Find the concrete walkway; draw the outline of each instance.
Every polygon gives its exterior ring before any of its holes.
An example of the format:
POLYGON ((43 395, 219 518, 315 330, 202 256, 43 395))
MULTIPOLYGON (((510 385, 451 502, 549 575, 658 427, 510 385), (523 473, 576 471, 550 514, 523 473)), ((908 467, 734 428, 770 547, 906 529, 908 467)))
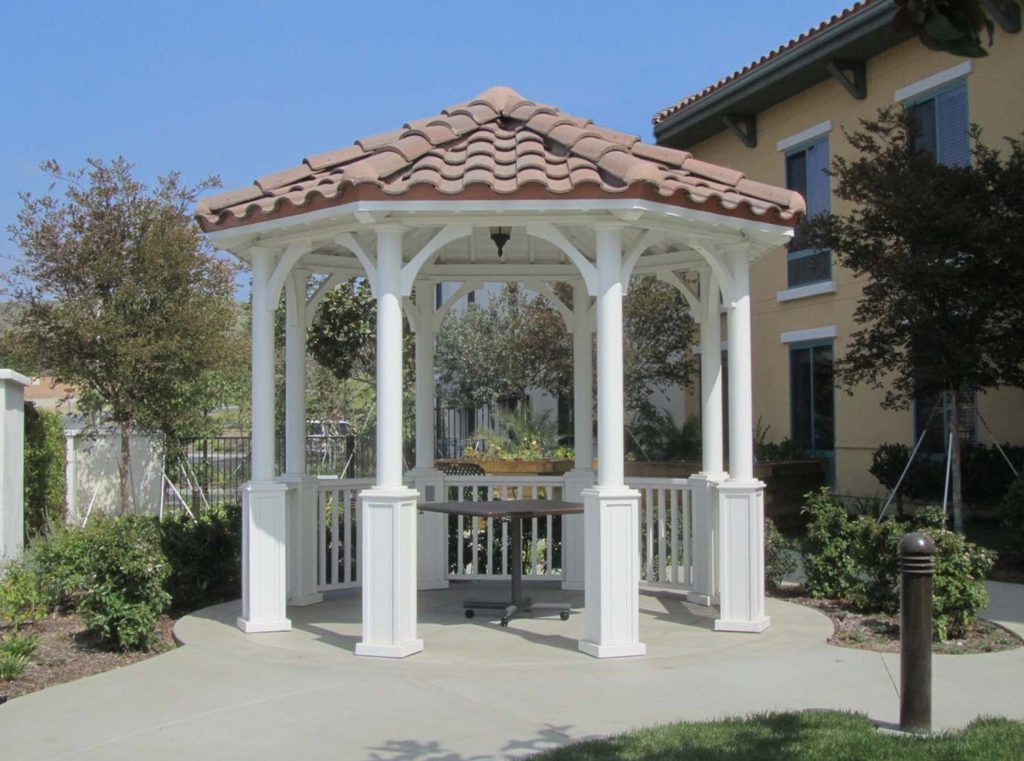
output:
MULTIPOLYGON (((22 697, 0 707, 0 753, 3 759, 302 759, 366 759, 450 761, 518 757, 572 740, 676 720, 699 720, 776 709, 850 709, 887 724, 898 721, 898 656, 835 648, 823 643, 832 630, 827 618, 812 610, 774 599, 767 602, 774 626, 762 635, 714 633, 711 612, 669 595, 641 595, 641 631, 650 655, 640 659, 597 661, 575 651, 583 619, 516 619, 506 631, 485 618, 466 621, 460 608, 467 587, 420 594, 420 631, 426 651, 403 661, 357 658, 352 652, 359 635, 359 595, 345 592, 318 606, 290 610, 295 629, 291 633, 243 635, 233 627, 237 602, 207 609, 180 621, 175 631, 186 646, 141 663, 22 697)), ((1024 648, 999 654, 935 657, 935 727, 960 727, 981 714, 1024 718, 1024 648)), ((991 583, 991 618, 1024 634, 1024 586, 991 583)), ((540 585, 536 598, 564 599, 562 592, 540 585)))

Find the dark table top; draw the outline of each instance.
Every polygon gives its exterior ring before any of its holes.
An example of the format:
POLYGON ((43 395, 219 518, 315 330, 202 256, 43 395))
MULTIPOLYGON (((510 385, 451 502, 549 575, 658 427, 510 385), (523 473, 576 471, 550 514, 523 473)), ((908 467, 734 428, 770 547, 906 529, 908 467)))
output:
POLYGON ((579 514, 583 512, 583 503, 539 499, 541 500, 510 500, 419 503, 417 509, 448 514, 467 515, 488 518, 506 518, 511 517, 528 518, 555 515, 579 514))

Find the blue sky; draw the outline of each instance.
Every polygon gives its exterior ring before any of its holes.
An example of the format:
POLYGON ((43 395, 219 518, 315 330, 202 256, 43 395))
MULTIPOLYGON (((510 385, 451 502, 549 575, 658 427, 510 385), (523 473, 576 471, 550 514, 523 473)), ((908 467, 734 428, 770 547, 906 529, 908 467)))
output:
POLYGON ((5 232, 20 207, 18 191, 45 192, 50 180, 37 170, 41 160, 53 158, 67 168, 81 166, 85 158, 124 156, 135 164, 142 180, 178 169, 190 183, 216 173, 227 187, 249 184, 255 177, 298 164, 304 156, 351 144, 356 138, 390 130, 500 83, 603 125, 652 139, 652 113, 713 82, 851 4, 852 0, 609 2, 459 2, 440 0, 412 2, 190 2, 49 1, 7 3, 0 32, 0 91, 6 110, 0 126, 0 270, 18 253, 5 232))

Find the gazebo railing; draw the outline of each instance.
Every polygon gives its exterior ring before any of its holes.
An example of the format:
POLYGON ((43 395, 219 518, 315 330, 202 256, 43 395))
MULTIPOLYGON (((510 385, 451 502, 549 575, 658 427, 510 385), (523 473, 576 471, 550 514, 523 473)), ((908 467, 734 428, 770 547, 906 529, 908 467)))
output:
MULTIPOLYGON (((451 515, 448 524, 448 578, 461 580, 509 578, 510 570, 510 547, 508 522, 463 515, 451 515)), ((501 500, 538 499, 561 500, 564 492, 564 479, 559 476, 519 476, 494 475, 490 476, 447 476, 443 482, 447 501, 461 502, 501 500)), ((562 522, 559 515, 525 521, 523 527, 523 556, 521 560, 524 576, 556 580, 562 579, 561 537, 562 522)))
MULTIPOLYGON (((682 590, 690 588, 694 581, 693 556, 694 541, 707 541, 694 535, 694 502, 692 485, 686 478, 630 478, 629 485, 641 492, 639 523, 641 582, 646 586, 682 590)), ((317 521, 317 576, 319 591, 359 587, 359 527, 357 501, 359 492, 372 486, 373 479, 319 478, 314 492, 317 521)), ((458 514, 447 516, 447 579, 452 580, 497 580, 509 577, 511 558, 508 522, 458 514)), ((486 476, 445 476, 442 497, 445 501, 464 502, 496 500, 541 499, 561 500, 565 492, 563 476, 490 475, 486 476)), ((556 581, 563 579, 562 519, 559 515, 524 520, 522 568, 525 577, 556 581)))
POLYGON ((687 588, 693 584, 693 547, 695 538, 693 532, 693 515, 694 505, 692 484, 685 478, 631 478, 628 485, 642 492, 639 517, 641 578, 646 585, 667 588, 687 588))

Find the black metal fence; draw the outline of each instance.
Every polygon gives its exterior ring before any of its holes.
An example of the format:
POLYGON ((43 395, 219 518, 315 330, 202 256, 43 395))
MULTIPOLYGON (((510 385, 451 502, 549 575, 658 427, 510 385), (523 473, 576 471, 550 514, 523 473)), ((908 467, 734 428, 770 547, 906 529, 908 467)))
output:
MULTIPOLYGON (((164 498, 165 509, 173 510, 185 503, 193 510, 219 502, 241 502, 243 484, 251 478, 251 439, 247 436, 226 436, 191 441, 184 444, 179 452, 169 457, 165 465, 164 498)), ((306 470, 307 474, 354 478, 371 477, 375 470, 375 449, 373 437, 343 436, 308 436, 306 440, 306 470)), ((284 442, 277 442, 277 473, 283 472, 284 442)))

